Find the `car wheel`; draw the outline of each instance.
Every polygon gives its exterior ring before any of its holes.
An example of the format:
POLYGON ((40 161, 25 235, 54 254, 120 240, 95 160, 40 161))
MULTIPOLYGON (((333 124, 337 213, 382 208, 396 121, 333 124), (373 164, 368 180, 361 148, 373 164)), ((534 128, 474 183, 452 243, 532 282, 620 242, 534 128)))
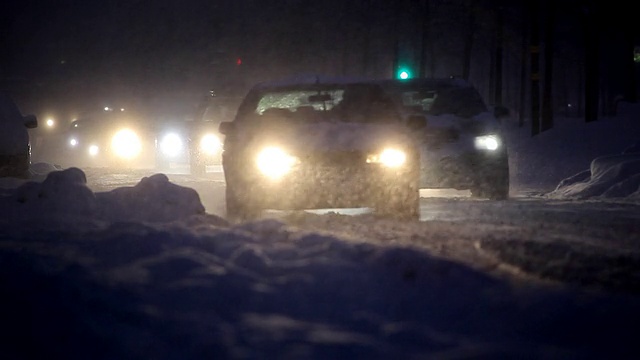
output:
POLYGON ((258 218, 261 213, 261 209, 254 203, 250 200, 248 194, 241 195, 237 194, 237 191, 228 185, 225 192, 226 204, 226 216, 229 221, 235 222, 239 222, 251 220, 258 218))
POLYGON ((381 192, 381 196, 377 199, 375 206, 375 213, 384 217, 401 220, 419 220, 420 212, 420 199, 417 174, 409 180, 404 180, 387 187, 381 192))
POLYGON ((487 198, 491 200, 505 200, 509 198, 509 190, 510 186, 509 181, 509 174, 508 165, 499 169, 491 176, 481 180, 473 187, 470 189, 472 197, 479 198, 487 198))

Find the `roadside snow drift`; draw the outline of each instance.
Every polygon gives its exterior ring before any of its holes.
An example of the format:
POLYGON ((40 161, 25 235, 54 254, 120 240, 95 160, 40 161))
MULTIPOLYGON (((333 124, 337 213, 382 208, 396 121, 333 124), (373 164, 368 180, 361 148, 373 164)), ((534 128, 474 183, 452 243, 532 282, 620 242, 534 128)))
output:
POLYGON ((567 198, 584 199, 596 197, 607 198, 621 198, 640 199, 640 142, 626 149, 623 154, 603 156, 595 158, 591 163, 590 169, 578 173, 561 181, 555 190, 547 195, 552 198, 567 198))
POLYGON ((86 187, 86 176, 80 169, 51 172, 42 183, 28 182, 0 197, 0 284, 4 303, 0 309, 1 359, 46 358, 83 359, 327 359, 350 358, 382 359, 399 358, 528 358, 583 359, 622 358, 636 351, 637 303, 632 297, 591 295, 543 288, 517 288, 505 281, 449 260, 437 258, 415 248, 338 237, 297 229, 273 218, 232 226, 219 217, 206 214, 193 190, 173 184, 160 174, 144 178, 135 186, 97 194, 86 187))

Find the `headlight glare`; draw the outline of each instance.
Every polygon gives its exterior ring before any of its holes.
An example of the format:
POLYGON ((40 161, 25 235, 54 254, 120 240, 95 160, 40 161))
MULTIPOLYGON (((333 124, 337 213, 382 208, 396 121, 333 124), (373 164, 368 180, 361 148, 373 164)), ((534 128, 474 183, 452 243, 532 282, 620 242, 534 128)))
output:
POLYGON ((88 151, 89 155, 93 157, 93 156, 97 156, 99 152, 99 148, 97 145, 93 144, 89 146, 88 151))
POLYGON ((133 131, 129 129, 124 129, 119 131, 113 136, 111 144, 112 149, 115 155, 122 158, 127 159, 131 159, 135 157, 141 153, 142 147, 140 139, 137 134, 133 131))
POLYGON ((200 143, 200 148, 201 152, 207 155, 213 155, 219 152, 221 148, 221 143, 219 139, 216 135, 212 134, 206 134, 201 138, 200 143))
POLYGON ((474 144, 476 149, 493 151, 497 150, 500 146, 500 141, 498 136, 494 135, 482 135, 484 136, 479 136, 475 138, 474 144))
POLYGON ((256 161, 258 168, 263 174, 273 179, 277 179, 287 174, 298 161, 296 157, 290 155, 280 148, 274 147, 267 147, 258 154, 256 161))
POLYGON ((388 148, 377 154, 372 154, 367 157, 367 163, 378 163, 383 165, 387 167, 399 167, 406 163, 406 153, 400 150, 391 148, 388 148))
POLYGON ((162 139, 160 143, 160 149, 163 155, 170 157, 174 157, 179 155, 183 149, 183 143, 181 138, 178 134, 174 133, 170 133, 165 135, 162 139))

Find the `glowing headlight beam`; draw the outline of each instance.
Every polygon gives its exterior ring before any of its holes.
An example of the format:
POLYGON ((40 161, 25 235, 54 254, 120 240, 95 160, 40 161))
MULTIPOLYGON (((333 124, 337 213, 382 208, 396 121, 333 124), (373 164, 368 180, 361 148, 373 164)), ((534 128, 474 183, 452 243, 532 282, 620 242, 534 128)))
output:
POLYGON ((112 149, 116 156, 126 159, 131 159, 139 155, 142 149, 142 145, 140 140, 137 134, 133 131, 129 129, 124 129, 119 131, 113 136, 111 144, 112 149))
POLYGON ((181 138, 178 134, 170 133, 165 135, 162 139, 160 143, 160 148, 162 153, 166 156, 173 157, 178 156, 182 152, 183 148, 183 143, 181 138))
POLYGON ((486 135, 482 136, 479 136, 475 138, 474 144, 477 149, 495 151, 500 147, 500 143, 499 138, 495 135, 486 135))
POLYGON ((200 143, 200 148, 201 152, 207 155, 213 155, 219 152, 222 147, 221 142, 217 136, 213 134, 206 134, 201 138, 200 143))
POLYGON ((98 155, 99 151, 99 147, 96 145, 90 145, 88 149, 88 151, 89 155, 93 157, 94 156, 98 155))
POLYGON ((290 155, 281 149, 276 147, 269 147, 262 150, 258 155, 256 159, 256 163, 259 170, 265 175, 273 179, 277 179, 280 178, 289 172, 293 166, 297 163, 297 158, 290 155))
POLYGON ((388 148, 377 154, 369 155, 367 158, 367 163, 379 163, 387 167, 399 167, 406 163, 406 153, 400 150, 388 148))

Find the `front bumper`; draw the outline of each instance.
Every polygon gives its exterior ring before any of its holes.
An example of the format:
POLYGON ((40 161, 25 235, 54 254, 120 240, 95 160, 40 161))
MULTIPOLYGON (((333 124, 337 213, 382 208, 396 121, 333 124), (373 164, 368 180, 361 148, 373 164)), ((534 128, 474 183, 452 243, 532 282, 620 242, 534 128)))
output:
POLYGON ((265 209, 276 209, 281 210, 331 208, 372 207, 381 200, 376 197, 387 195, 389 189, 407 182, 410 178, 410 172, 408 168, 393 169, 383 167, 377 164, 368 164, 351 167, 320 167, 300 166, 283 178, 278 180, 272 180, 254 172, 249 176, 233 176, 233 172, 225 171, 227 178, 227 184, 231 184, 237 198, 241 198, 243 202, 265 209))
POLYGON ((470 189, 476 184, 500 176, 504 176, 505 172, 508 174, 508 158, 507 151, 503 149, 495 152, 487 151, 471 151, 458 154, 447 154, 441 156, 437 153, 428 154, 421 159, 421 165, 420 188, 452 188, 462 190, 470 189))
POLYGON ((0 177, 15 177, 24 178, 28 177, 29 173, 30 163, 30 150, 19 154, 0 155, 0 177))

